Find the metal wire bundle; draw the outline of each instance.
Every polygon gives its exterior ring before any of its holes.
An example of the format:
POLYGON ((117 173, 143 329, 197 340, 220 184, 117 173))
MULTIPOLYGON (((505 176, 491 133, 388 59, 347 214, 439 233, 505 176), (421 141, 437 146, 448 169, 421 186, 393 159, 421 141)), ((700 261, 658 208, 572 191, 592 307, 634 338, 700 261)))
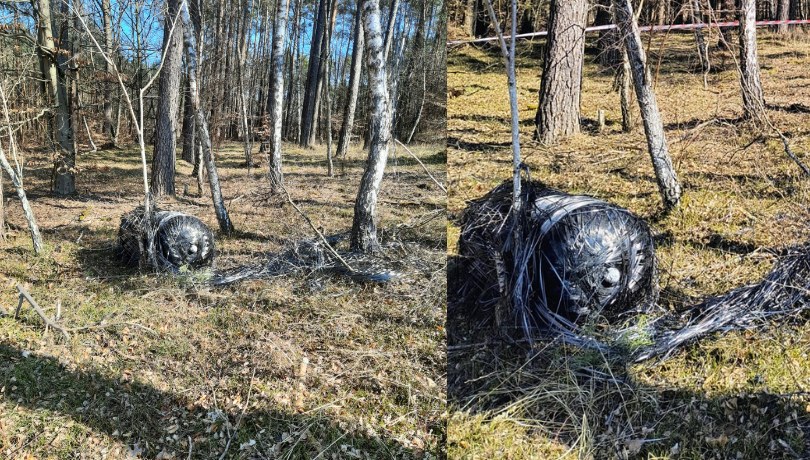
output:
POLYGON ((126 262, 137 263, 152 251, 155 263, 161 268, 176 271, 184 267, 190 269, 210 266, 213 262, 215 253, 213 233, 204 223, 194 216, 172 211, 153 211, 150 223, 145 222, 144 208, 140 207, 123 216, 119 227, 118 244, 122 256, 126 262))
POLYGON ((720 332, 752 329, 763 325, 766 321, 778 316, 785 317, 807 310, 810 305, 810 243, 788 249, 779 257, 774 267, 761 282, 733 290, 724 295, 708 299, 682 313, 665 315, 650 325, 652 332, 652 344, 639 350, 636 355, 636 360, 641 361, 658 356, 667 356, 678 347, 713 332, 720 332))
POLYGON ((471 202, 462 218, 459 252, 468 265, 469 278, 463 283, 461 295, 467 299, 477 298, 478 316, 488 316, 501 299, 506 299, 512 318, 528 338, 547 333, 561 336, 568 342, 600 346, 597 341, 584 335, 578 325, 604 319, 612 323, 633 313, 649 312, 657 300, 656 267, 652 237, 646 223, 625 209, 590 197, 570 195, 527 180, 522 186, 523 211, 520 216, 509 216, 512 199, 512 183, 505 182, 480 199, 471 202))
MULTIPOLYGON (((378 256, 355 253, 341 254, 342 261, 328 250, 323 242, 319 240, 302 240, 294 242, 290 249, 271 255, 263 262, 252 265, 245 265, 225 271, 214 273, 210 282, 213 286, 221 286, 252 279, 261 279, 298 274, 308 274, 316 272, 336 274, 360 281, 377 282, 387 282, 400 278, 400 274, 388 267, 378 256), (351 266, 352 270, 345 266, 343 261, 351 266)), ((335 245, 346 235, 340 234, 327 237, 327 242, 331 245, 335 245)))
POLYGON ((524 182, 522 186, 523 213, 515 218, 509 216, 512 200, 512 183, 506 181, 480 199, 470 202, 462 217, 459 250, 469 275, 461 285, 460 305, 474 304, 473 316, 491 320, 499 303, 504 303, 510 317, 529 339, 549 335, 575 345, 607 351, 618 348, 632 336, 641 337, 646 344, 632 351, 633 360, 642 361, 658 356, 667 356, 677 348, 714 332, 755 328, 778 316, 784 317, 807 310, 810 305, 810 243, 786 250, 770 273, 759 283, 735 289, 724 295, 707 299, 680 312, 662 314, 657 304, 656 269, 652 237, 646 224, 625 209, 590 197, 574 196, 548 188, 537 182, 524 182), (641 313, 652 314, 641 322, 641 313))
MULTIPOLYGON (((148 253, 152 251, 154 261, 160 269, 177 272, 183 268, 194 269, 208 267, 213 264, 215 252, 213 233, 203 222, 194 216, 172 211, 153 211, 150 224, 146 224, 143 206, 123 216, 119 228, 118 242, 119 252, 126 263, 136 264, 141 260, 149 260, 148 253)), ((360 281, 375 282, 387 282, 399 278, 400 274, 388 267, 387 261, 378 256, 355 253, 344 254, 339 258, 327 250, 323 242, 319 240, 303 240, 292 243, 290 248, 270 255, 263 262, 208 273, 207 283, 218 287, 246 280, 319 272, 336 274, 360 281), (350 264, 351 271, 344 263, 350 264)), ((336 235, 327 239, 330 245, 338 243, 346 235, 336 235)))

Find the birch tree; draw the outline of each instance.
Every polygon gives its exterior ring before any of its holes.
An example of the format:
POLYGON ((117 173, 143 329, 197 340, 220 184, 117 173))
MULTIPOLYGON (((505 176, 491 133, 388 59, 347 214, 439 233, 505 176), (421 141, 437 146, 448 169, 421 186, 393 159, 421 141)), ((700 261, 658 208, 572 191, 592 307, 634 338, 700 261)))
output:
MULTIPOLYGON (((27 222, 35 254, 40 254, 43 248, 43 243, 41 235, 29 201, 23 186, 22 175, 22 170, 16 160, 16 142, 14 138, 13 129, 8 113, 9 112, 6 95, 2 83, 0 83, 0 100, 2 107, 9 146, 18 169, 14 168, 9 161, 4 149, 2 140, 0 138, 0 167, 9 177, 19 199, 25 218, 27 222)), ((5 229, 5 224, 3 221, 3 227, 2 232, 4 235, 5 229)))
POLYGON ((271 131, 266 135, 270 153, 270 179, 272 191, 277 192, 283 184, 282 163, 282 130, 283 108, 284 76, 285 35, 286 35, 289 0, 278 0, 272 49, 272 68, 271 91, 269 99, 271 131))
POLYGON ((336 156, 340 158, 345 158, 351 139, 351 132, 353 126, 358 97, 362 67, 364 43, 364 36, 362 18, 362 7, 358 5, 355 13, 354 36, 355 37, 352 54, 349 84, 349 93, 346 99, 343 121, 341 128, 337 147, 336 156))
POLYGON ((649 151, 665 211, 671 210, 679 205, 681 196, 681 188, 674 169, 669 153, 661 116, 658 107, 656 98, 651 86, 651 78, 646 63, 646 58, 639 30, 633 13, 632 0, 612 0, 616 23, 622 36, 628 59, 643 123, 649 151))
POLYGON ((371 110, 372 136, 369 147, 369 153, 355 203, 353 223, 351 234, 351 250, 363 252, 372 252, 378 247, 377 230, 375 221, 378 196, 387 160, 391 134, 391 116, 389 108, 387 82, 382 33, 380 22, 379 0, 364 0, 363 4, 364 28, 369 79, 369 87, 371 94, 371 110))
POLYGON ((765 102, 761 82, 757 51, 756 34, 756 4, 754 0, 742 0, 740 4, 739 26, 740 30, 739 36, 740 52, 740 77, 744 114, 746 118, 752 119, 759 123, 763 123, 765 119, 765 102))
POLYGON ((201 105, 198 84, 197 46, 193 26, 191 22, 188 3, 184 0, 181 7, 181 14, 183 26, 183 32, 188 69, 189 87, 189 96, 191 100, 191 106, 194 113, 196 125, 196 133, 199 137, 203 156, 203 161, 208 173, 209 183, 216 215, 220 229, 223 233, 228 234, 233 231, 233 226, 229 217, 222 195, 217 171, 211 151, 211 141, 205 112, 201 105))

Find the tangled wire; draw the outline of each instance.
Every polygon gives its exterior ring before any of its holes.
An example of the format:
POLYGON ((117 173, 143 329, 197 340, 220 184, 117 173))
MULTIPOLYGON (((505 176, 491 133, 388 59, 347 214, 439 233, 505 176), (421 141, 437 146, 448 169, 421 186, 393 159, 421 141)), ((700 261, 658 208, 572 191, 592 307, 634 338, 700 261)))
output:
MULTIPOLYGON (((199 218, 178 212, 155 210, 147 217, 142 206, 123 216, 119 227, 118 244, 119 252, 125 263, 134 264, 149 260, 158 269, 174 273, 182 271, 210 267, 214 264, 215 246, 213 233, 199 218)), ((389 268, 383 259, 377 256, 358 253, 338 254, 327 250, 346 236, 341 234, 330 237, 325 243, 319 240, 304 240, 295 242, 291 248, 268 256, 264 261, 254 264, 241 266, 222 271, 210 271, 205 282, 214 286, 221 286, 252 279, 263 279, 281 276, 318 272, 335 274, 360 281, 387 282, 399 278, 400 274, 389 268)))
POLYGON ((507 317, 529 340, 541 336, 553 336, 575 345, 608 351, 619 346, 629 337, 645 337, 644 344, 631 352, 637 361, 668 354, 678 347, 715 331, 753 328, 774 316, 798 312, 806 308, 810 298, 810 245, 789 250, 767 277, 758 284, 737 289, 719 297, 709 299, 680 313, 666 313, 656 304, 658 292, 653 238, 646 223, 625 209, 590 197, 570 195, 531 181, 524 182, 521 191, 522 208, 519 215, 511 217, 512 185, 511 180, 498 186, 482 198, 470 202, 462 217, 458 251, 469 275, 460 286, 459 305, 471 306, 470 316, 486 322, 493 318, 503 318, 499 309, 503 307, 507 317))
POLYGON ((153 261, 159 268, 177 272, 184 267, 189 269, 210 266, 213 262, 215 253, 213 232, 196 217, 177 212, 155 210, 147 217, 143 207, 139 207, 123 216, 119 227, 118 242, 121 256, 126 262, 134 264, 144 260, 153 261))

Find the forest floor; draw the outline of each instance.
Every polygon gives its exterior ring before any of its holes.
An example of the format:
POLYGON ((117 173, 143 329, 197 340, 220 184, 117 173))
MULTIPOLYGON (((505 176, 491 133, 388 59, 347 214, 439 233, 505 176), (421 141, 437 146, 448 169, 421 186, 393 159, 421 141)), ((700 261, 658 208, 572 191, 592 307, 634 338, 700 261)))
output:
MULTIPOLYGON (((46 254, 35 258, 16 198, 7 202, 8 219, 14 229, 7 243, 0 242, 0 305, 9 312, 17 306, 15 283, 22 283, 49 315, 60 305, 62 326, 74 330, 69 344, 55 331, 46 332, 40 318, 26 305, 20 318, 0 317, 0 456, 7 458, 280 458, 284 459, 389 458, 436 458, 443 455, 445 438, 446 197, 401 148, 390 159, 379 202, 381 235, 388 252, 401 260, 402 280, 384 284, 364 284, 321 273, 246 282, 224 288, 208 288, 193 277, 158 276, 122 265, 116 258, 115 243, 120 216, 137 206, 142 193, 138 150, 128 149, 82 153, 79 158, 78 196, 63 199, 49 194, 50 167, 42 154, 27 154, 26 185, 46 243, 46 254)), ((237 231, 231 236, 216 235, 218 267, 259 262, 263 256, 289 247, 296 240, 315 238, 309 227, 282 197, 270 195, 265 163, 247 173, 239 144, 224 144, 218 153, 218 163, 225 200, 237 231)), ((344 172, 337 162, 337 177, 327 178, 324 149, 306 150, 287 145, 284 164, 286 185, 295 201, 325 234, 344 232, 351 228, 353 204, 366 154, 357 147, 349 153, 344 172)), ((199 197, 189 164, 179 161, 176 199, 163 200, 160 206, 197 215, 215 231, 217 227, 209 194, 199 197)), ((446 180, 444 145, 414 146, 414 151, 440 181, 446 180)))
MULTIPOLYGON (((810 449, 810 324, 778 324, 760 330, 712 335, 664 360, 633 365, 593 353, 555 344, 503 345, 494 331, 472 327, 451 317, 448 323, 448 453, 453 458, 687 458, 809 458, 810 449)), ((625 206, 649 222, 656 237, 662 305, 676 309, 760 279, 776 260, 772 251, 810 240, 810 182, 785 154, 781 141, 743 121, 738 79, 732 54, 712 49, 713 68, 705 90, 691 34, 660 34, 649 41, 649 60, 673 160, 685 190, 681 208, 667 217, 660 216, 661 203, 640 122, 632 133, 622 133, 618 94, 612 90, 613 74, 597 66, 592 49, 586 57, 582 99, 583 133, 549 148, 532 141, 542 56, 542 42, 521 44, 517 58, 520 123, 524 160, 534 178, 567 192, 588 194, 625 206), (607 128, 600 134, 595 120, 598 108, 607 111, 607 128)), ((457 264, 458 224, 466 201, 481 196, 511 175, 510 125, 506 79, 498 49, 463 46, 448 52, 448 167, 450 178, 448 247, 450 260, 449 301, 453 305, 453 288, 464 274, 452 274, 457 264)), ((810 35, 781 41, 760 28, 759 47, 763 83, 770 118, 791 140, 792 149, 806 162, 810 161, 810 35)))

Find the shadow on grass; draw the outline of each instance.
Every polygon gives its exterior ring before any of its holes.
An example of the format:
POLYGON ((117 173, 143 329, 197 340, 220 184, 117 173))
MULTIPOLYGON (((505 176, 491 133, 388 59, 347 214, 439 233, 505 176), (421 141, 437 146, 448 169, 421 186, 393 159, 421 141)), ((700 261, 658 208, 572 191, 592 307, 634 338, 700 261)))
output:
POLYGON ((481 152, 488 151, 496 151, 511 147, 511 142, 492 142, 486 143, 468 142, 455 137, 448 137, 447 142, 448 146, 467 151, 477 151, 481 152))
MULTIPOLYGON (((474 308, 470 302, 459 299, 459 289, 468 276, 461 257, 450 257, 448 261, 448 406, 450 411, 469 415, 452 419, 461 425, 449 427, 453 442, 447 447, 451 455, 477 444, 482 428, 478 424, 497 420, 498 427, 510 422, 518 433, 531 434, 534 442, 540 438, 588 458, 747 458, 807 458, 810 453, 810 414, 805 408, 808 402, 803 391, 775 395, 754 382, 750 385, 751 391, 708 394, 678 385, 656 386, 644 382, 644 375, 655 371, 636 368, 622 355, 605 356, 595 351, 579 349, 553 341, 538 341, 533 345, 513 339, 518 334, 495 329, 492 322, 470 317, 474 308), (471 426, 464 425, 464 417, 470 417, 471 426), (583 449, 583 439, 589 440, 583 449)), ((718 367, 737 364, 738 356, 744 350, 730 350, 728 357, 715 350, 707 357, 696 345, 676 352, 698 370, 712 362, 718 367)), ((665 288, 661 293, 661 304, 685 305, 694 300, 677 288, 665 288)), ((668 362, 646 364, 669 375, 668 362)), ((729 242, 719 241, 716 246, 724 246, 729 242)), ((692 378, 704 378, 700 372, 692 378)))
MULTIPOLYGON (((192 458, 216 458, 224 449, 225 441, 214 436, 226 423, 235 424, 241 418, 240 428, 231 443, 228 459, 247 454, 252 457, 272 456, 273 445, 292 458, 345 458, 348 448, 377 452, 381 458, 416 458, 416 453, 386 437, 347 430, 337 421, 321 415, 296 414, 281 410, 260 410, 241 413, 226 413, 214 407, 204 407, 182 395, 159 390, 128 375, 114 376, 94 370, 69 371, 54 358, 32 354, 0 343, 0 384, 6 388, 5 403, 39 411, 43 410, 68 417, 90 428, 93 432, 106 434, 130 446, 137 444, 145 458, 154 458, 162 449, 179 451, 185 459, 189 444, 172 443, 166 439, 184 440, 193 439, 192 458), (249 443, 252 438, 257 441, 255 445, 244 448, 240 455, 240 445, 249 443), (167 431, 172 425, 176 426, 171 432, 167 431)), ((31 439, 38 437, 37 431, 24 434, 31 439)))
MULTIPOLYGON (((450 411, 483 416, 484 421, 511 421, 515 427, 530 427, 535 441, 539 438, 579 453, 586 458, 617 458, 624 459, 669 458, 678 451, 686 456, 676 458, 808 458, 807 438, 810 434, 810 415, 804 409, 807 403, 799 393, 775 394, 765 390, 707 395, 698 391, 670 386, 653 386, 644 383, 630 365, 619 358, 608 358, 598 353, 551 342, 539 342, 534 345, 508 343, 492 331, 462 332, 471 322, 458 318, 448 318, 448 404, 450 411), (582 451, 583 437, 592 441, 582 451)), ((691 350, 685 352, 695 361, 711 360, 722 361, 722 356, 704 357, 691 350)), ((457 433, 453 438, 468 446, 476 441, 457 433)), ((449 453, 463 451, 460 445, 449 444, 449 453)), ((450 426, 451 433, 465 428, 450 426)))

